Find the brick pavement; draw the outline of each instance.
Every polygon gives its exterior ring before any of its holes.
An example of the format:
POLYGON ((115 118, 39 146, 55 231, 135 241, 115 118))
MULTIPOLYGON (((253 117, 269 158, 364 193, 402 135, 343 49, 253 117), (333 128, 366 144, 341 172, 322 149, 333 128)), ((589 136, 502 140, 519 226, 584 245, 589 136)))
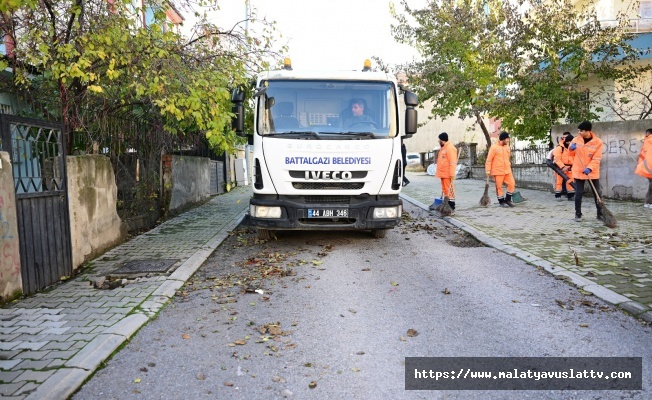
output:
POLYGON ((213 198, 208 202, 116 247, 90 262, 82 274, 51 289, 13 303, 8 307, 0 309, 0 399, 64 399, 71 395, 115 350, 161 309, 184 283, 238 224, 246 212, 251 191, 248 186, 213 198), (95 289, 91 283, 94 278, 109 275, 125 262, 138 260, 175 260, 171 272, 166 274, 153 274, 132 279, 124 286, 109 290, 95 289))
MULTIPOLYGON (((485 208, 478 204, 484 190, 485 181, 466 179, 456 181, 456 215, 447 219, 452 223, 461 227, 491 246, 517 256, 554 274, 565 276, 577 285, 647 321, 652 323, 652 209, 645 209, 640 202, 626 202, 606 199, 605 204, 618 220, 618 227, 610 229, 597 220, 594 200, 588 197, 583 200, 583 222, 574 222, 574 201, 557 201, 551 192, 524 189, 516 188, 526 200, 512 208, 499 208, 494 187, 490 181, 489 194, 493 204, 485 208), (575 261, 573 250, 577 254, 579 265, 575 261)), ((412 182, 401 191, 405 199, 426 209, 441 192, 440 180, 424 173, 408 172, 407 177, 412 182)))

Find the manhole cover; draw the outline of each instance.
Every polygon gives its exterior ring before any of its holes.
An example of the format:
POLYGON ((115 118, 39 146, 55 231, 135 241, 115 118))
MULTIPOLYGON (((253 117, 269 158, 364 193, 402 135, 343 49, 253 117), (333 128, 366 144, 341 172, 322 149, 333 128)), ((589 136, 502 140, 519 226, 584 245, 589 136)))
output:
POLYGON ((149 273, 165 273, 178 261, 173 259, 166 259, 164 260, 136 260, 125 262, 120 268, 113 272, 115 274, 126 274, 149 273))

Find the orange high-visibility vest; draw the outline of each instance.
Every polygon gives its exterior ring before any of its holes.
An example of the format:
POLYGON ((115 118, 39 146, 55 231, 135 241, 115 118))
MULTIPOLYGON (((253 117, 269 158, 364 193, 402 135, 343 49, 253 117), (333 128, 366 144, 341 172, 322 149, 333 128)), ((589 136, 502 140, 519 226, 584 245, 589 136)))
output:
POLYGON ((581 135, 574 138, 569 146, 569 154, 573 157, 572 176, 575 179, 580 179, 584 180, 589 179, 599 179, 600 175, 600 162, 602 157, 603 141, 592 132, 591 132, 591 139, 585 143, 581 135), (587 176, 583 171, 587 168, 591 168, 591 173, 587 176), (575 150, 570 150, 570 148, 574 143, 577 146, 575 150))
POLYGON ((638 160, 638 164, 635 170, 635 173, 643 177, 648 178, 652 178, 652 135, 648 135, 644 140, 643 146, 640 152, 638 160))
POLYGON ((439 178, 448 178, 456 176, 456 168, 458 161, 458 153, 456 147, 449 142, 446 142, 440 149, 438 154, 436 172, 435 176, 439 178))
POLYGON ((493 176, 511 174, 511 163, 510 159, 511 151, 508 145, 503 145, 496 143, 490 147, 485 164, 485 170, 493 176))

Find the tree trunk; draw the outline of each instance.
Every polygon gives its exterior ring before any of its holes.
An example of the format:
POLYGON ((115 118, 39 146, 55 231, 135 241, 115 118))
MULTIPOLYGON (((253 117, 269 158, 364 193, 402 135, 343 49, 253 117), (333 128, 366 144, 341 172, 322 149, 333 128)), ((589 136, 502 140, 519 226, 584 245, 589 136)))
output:
POLYGON ((476 119, 481 128, 485 138, 487 145, 488 150, 491 146, 491 140, 490 135, 481 115, 480 114, 480 113, 475 112, 476 119))

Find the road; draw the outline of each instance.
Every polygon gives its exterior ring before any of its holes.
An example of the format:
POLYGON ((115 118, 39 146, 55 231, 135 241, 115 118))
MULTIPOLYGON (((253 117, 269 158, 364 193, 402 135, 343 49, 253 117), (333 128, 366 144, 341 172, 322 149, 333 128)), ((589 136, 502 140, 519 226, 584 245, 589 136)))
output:
POLYGON ((287 232, 268 242, 257 240, 253 231, 241 226, 224 242, 153 321, 149 323, 72 397, 76 399, 321 398, 365 399, 369 398, 524 399, 651 398, 652 329, 571 285, 509 255, 481 245, 465 233, 407 202, 403 223, 381 240, 362 232, 287 232), (643 391, 405 391, 405 357, 595 357, 628 356, 643 357, 643 391))

